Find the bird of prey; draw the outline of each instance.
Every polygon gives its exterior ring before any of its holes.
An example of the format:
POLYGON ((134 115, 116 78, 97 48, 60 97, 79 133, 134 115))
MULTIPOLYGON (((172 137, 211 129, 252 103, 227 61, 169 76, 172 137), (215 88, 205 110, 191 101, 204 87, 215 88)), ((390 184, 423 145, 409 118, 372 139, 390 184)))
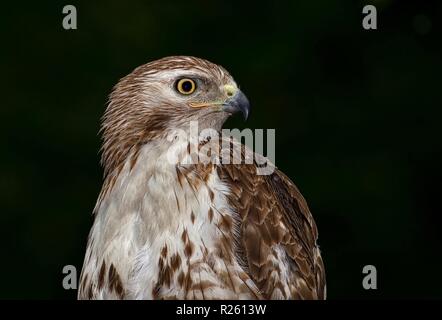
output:
MULTIPOLYGON (((290 179, 277 169, 267 175, 257 174, 258 163, 227 163, 221 162, 197 163, 172 162, 168 157, 172 149, 179 159, 189 155, 189 143, 171 137, 177 129, 187 132, 191 121, 197 121, 200 129, 212 129, 219 132, 227 118, 234 113, 241 112, 247 117, 250 107, 249 102, 232 77, 223 67, 200 58, 184 56, 173 56, 160 59, 141 66, 119 81, 112 91, 102 122, 104 182, 94 210, 94 222, 90 232, 78 292, 78 299, 325 299, 326 291, 324 267, 317 241, 317 228, 304 198, 290 179)), ((210 139, 202 139, 197 146, 218 142, 210 139)), ((241 152, 251 150, 242 145, 241 152)))

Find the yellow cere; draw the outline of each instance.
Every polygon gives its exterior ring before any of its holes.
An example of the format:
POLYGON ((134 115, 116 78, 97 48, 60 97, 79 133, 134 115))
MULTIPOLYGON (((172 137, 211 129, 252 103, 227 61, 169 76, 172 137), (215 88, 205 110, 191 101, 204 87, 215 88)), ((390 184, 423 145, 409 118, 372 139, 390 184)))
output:
POLYGON ((237 90, 236 86, 234 86, 229 84, 224 86, 225 93, 226 93, 228 97, 230 97, 234 96, 237 91, 237 90))

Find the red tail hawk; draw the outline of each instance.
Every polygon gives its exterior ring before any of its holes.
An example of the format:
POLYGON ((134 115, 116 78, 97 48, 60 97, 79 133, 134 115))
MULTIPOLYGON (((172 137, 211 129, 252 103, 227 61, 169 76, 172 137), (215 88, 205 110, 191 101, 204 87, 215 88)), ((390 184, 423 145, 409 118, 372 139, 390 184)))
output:
MULTIPOLYGON (((139 67, 119 82, 113 90, 103 119, 102 130, 103 134, 102 161, 104 168, 104 183, 94 211, 95 220, 90 233, 81 277, 78 298, 84 299, 325 299, 325 279, 323 263, 316 241, 318 236, 315 223, 304 198, 290 179, 277 169, 270 175, 257 175, 257 164, 196 163, 192 164, 173 163, 167 157, 171 149, 179 156, 184 158, 190 146, 170 137, 178 129, 188 131, 190 121, 197 121, 200 129, 213 129, 219 131, 227 118, 238 110, 248 115, 249 103, 225 68, 195 57, 176 56, 160 59, 139 67)), ((215 143, 205 140, 199 144, 215 143)))

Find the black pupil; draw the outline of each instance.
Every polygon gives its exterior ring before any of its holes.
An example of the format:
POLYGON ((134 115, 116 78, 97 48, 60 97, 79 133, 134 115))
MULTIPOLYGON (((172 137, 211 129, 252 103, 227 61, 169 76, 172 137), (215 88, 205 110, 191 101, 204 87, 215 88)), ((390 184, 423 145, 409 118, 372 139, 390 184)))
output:
POLYGON ((183 81, 182 86, 182 90, 185 92, 189 92, 191 91, 193 86, 191 82, 189 81, 183 81))

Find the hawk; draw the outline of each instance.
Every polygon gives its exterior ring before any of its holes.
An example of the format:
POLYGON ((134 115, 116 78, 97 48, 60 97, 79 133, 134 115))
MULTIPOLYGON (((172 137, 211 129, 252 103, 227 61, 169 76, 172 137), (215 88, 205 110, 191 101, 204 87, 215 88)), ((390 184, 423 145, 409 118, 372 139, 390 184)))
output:
MULTIPOLYGON (((185 163, 180 160, 189 155, 189 143, 176 138, 177 128, 188 133, 190 121, 198 121, 199 130, 210 129, 219 133, 228 116, 241 111, 246 118, 250 109, 249 102, 232 77, 223 67, 199 58, 183 56, 171 56, 142 65, 120 80, 111 93, 102 123, 102 165, 104 169, 104 182, 94 210, 94 222, 90 232, 78 292, 78 299, 325 299, 326 291, 324 267, 317 242, 318 234, 316 225, 305 200, 291 180, 276 168, 270 175, 257 174, 258 163, 226 163, 222 161, 205 163, 185 163), (169 160, 171 149, 179 162, 169 160)), ((203 139, 197 143, 199 147, 217 143, 227 138, 203 139)), ((253 151, 241 144, 241 154, 253 151)), ((241 143, 230 140, 230 147, 241 143)))

